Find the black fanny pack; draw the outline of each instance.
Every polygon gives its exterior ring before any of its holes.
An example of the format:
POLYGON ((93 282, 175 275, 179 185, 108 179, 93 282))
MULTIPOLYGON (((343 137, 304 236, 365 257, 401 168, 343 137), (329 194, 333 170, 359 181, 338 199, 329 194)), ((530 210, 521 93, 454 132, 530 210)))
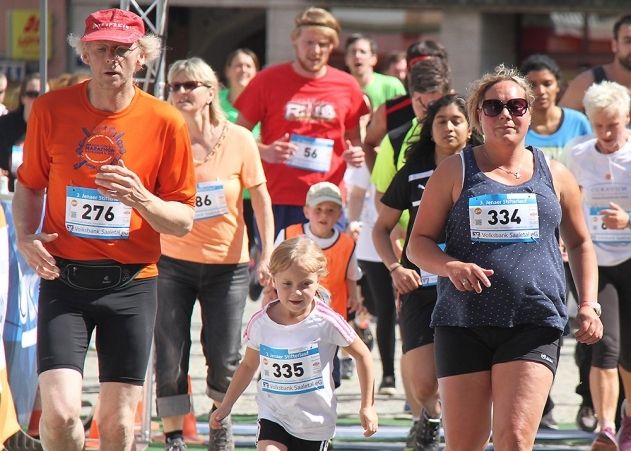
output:
POLYGON ((57 265, 60 269, 60 280, 69 287, 80 290, 105 290, 122 288, 132 281, 143 268, 147 266, 147 263, 131 264, 124 264, 111 260, 77 261, 55 257, 57 265))

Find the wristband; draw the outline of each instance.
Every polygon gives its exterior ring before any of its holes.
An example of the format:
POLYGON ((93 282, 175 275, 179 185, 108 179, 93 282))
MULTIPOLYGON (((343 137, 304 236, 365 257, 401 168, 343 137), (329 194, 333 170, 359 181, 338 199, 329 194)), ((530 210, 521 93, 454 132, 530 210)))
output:
POLYGON ((388 266, 389 270, 390 274, 391 273, 398 268, 402 266, 399 262, 395 262, 388 266))

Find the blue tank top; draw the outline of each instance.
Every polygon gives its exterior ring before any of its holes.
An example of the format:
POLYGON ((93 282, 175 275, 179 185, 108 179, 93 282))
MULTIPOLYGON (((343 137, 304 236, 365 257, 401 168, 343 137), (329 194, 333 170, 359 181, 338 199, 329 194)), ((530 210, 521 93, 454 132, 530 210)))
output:
MULTIPOLYGON (((542 151, 528 147, 534 155, 534 171, 531 179, 517 186, 508 186, 488 178, 479 168, 475 160, 472 148, 465 149, 461 154, 464 162, 464 178, 462 192, 449 213, 446 226, 446 253, 464 262, 473 262, 486 269, 494 269, 494 275, 490 277, 492 287, 483 289, 481 294, 458 291, 448 278, 440 277, 438 283, 438 298, 432 317, 432 326, 482 327, 486 326, 509 327, 525 324, 551 327, 564 331, 567 321, 567 310, 564 302, 565 282, 563 266, 559 249, 559 226, 561 218, 561 208, 555 192, 550 171, 542 151), (481 224, 474 221, 480 209, 474 208, 478 199, 500 199, 512 196, 516 198, 528 197, 531 202, 529 216, 538 216, 538 234, 519 242, 502 242, 495 238, 485 241, 471 233, 471 224, 481 224), (470 210, 474 220, 470 222, 470 210)), ((520 216, 500 214, 500 221, 514 219, 520 216)), ((486 219, 490 218, 497 224, 498 217, 489 215, 486 219)), ((519 206, 521 216, 525 209, 519 206)))

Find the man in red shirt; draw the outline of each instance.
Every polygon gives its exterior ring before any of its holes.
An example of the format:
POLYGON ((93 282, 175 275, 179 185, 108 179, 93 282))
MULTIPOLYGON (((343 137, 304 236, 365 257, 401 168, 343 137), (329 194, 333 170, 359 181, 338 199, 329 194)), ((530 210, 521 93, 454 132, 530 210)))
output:
POLYGON ((358 167, 364 160, 359 131, 359 117, 369 112, 358 83, 352 76, 328 65, 330 54, 339 42, 340 27, 336 19, 326 10, 312 7, 297 15, 291 38, 295 53, 294 61, 273 66, 258 73, 234 104, 240 113, 237 123, 251 129, 256 123, 261 122, 261 141, 259 148, 273 205, 276 233, 291 224, 304 222, 303 205, 309 187, 323 180, 338 185, 342 182, 347 163, 358 167))

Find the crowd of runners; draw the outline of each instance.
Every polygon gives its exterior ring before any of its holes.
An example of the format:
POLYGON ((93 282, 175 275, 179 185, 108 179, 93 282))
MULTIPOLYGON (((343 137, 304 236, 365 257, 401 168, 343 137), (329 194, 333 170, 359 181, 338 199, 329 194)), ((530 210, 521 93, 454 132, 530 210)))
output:
POLYGON ((202 326, 200 339, 207 367, 206 393, 211 400, 209 451, 233 450, 231 408, 249 383, 258 383, 258 450, 326 450, 336 430, 335 390, 356 371, 361 390, 359 417, 367 437, 379 429, 374 394, 393 395, 401 385, 413 418, 405 449, 416 451, 440 449, 442 426, 447 450, 483 450, 491 438, 495 450, 530 450, 539 427, 557 428, 550 396, 564 335, 576 337, 581 403, 576 422, 581 429, 595 432, 592 451, 631 450, 631 419, 621 402, 631 394, 631 331, 623 320, 631 315, 631 286, 626 271, 631 270, 631 142, 629 133, 631 97, 631 16, 620 17, 613 29, 611 62, 579 74, 562 94, 561 70, 549 55, 530 55, 516 69, 502 64, 472 83, 466 94, 453 92, 447 48, 434 41, 417 41, 405 51, 388 54, 383 74, 376 72, 378 44, 368 35, 354 34, 340 44, 341 25, 329 11, 311 6, 296 16, 291 37, 293 60, 261 69, 256 55, 246 48, 233 51, 223 68, 212 68, 198 56, 173 62, 167 71, 168 100, 161 102, 134 85, 134 75, 160 54, 165 43, 145 30, 141 17, 120 9, 99 10, 86 17, 84 34, 67 39, 91 73, 55 80, 47 94, 39 96, 42 81, 36 73, 21 82, 18 107, 9 111, 1 104, 8 80, 0 75, 0 167, 10 182, 17 247, 40 278, 37 357, 42 413, 39 430, 43 450, 81 451, 85 438, 80 415, 84 361, 94 333, 99 365, 99 425, 102 450, 135 450, 133 425, 153 341, 157 404, 167 451, 187 450, 182 425, 192 407, 188 384, 193 306, 199 301, 202 326), (374 323, 382 373, 376 376, 370 352, 371 330, 358 325, 369 316, 374 323), (247 296, 261 299, 261 308, 241 331, 247 296), (401 374, 395 374, 395 330, 398 324, 402 341, 401 374), (334 48, 344 48, 346 71, 328 65, 334 48), (571 292, 577 304, 577 315, 569 321, 567 299, 571 292))

